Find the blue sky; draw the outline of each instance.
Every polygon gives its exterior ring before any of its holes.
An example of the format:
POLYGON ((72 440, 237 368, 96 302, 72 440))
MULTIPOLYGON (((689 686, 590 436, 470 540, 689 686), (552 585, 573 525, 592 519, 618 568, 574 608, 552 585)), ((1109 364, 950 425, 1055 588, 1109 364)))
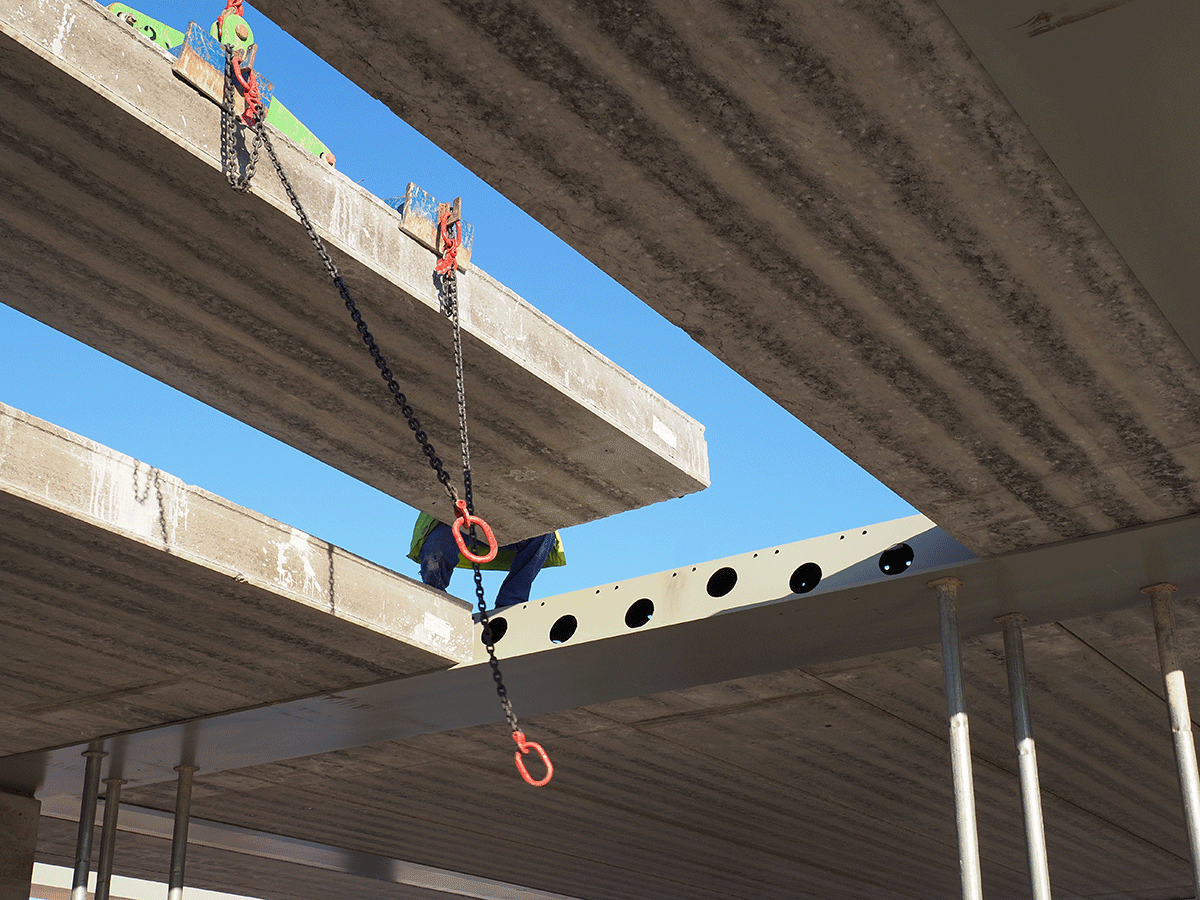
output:
MULTIPOLYGON (((400 195, 411 180, 441 200, 462 195, 465 218, 476 227, 472 261, 706 426, 713 485, 704 492, 562 531, 570 564, 541 573, 532 596, 547 596, 912 514, 906 503, 639 300, 247 5, 246 12, 259 45, 257 67, 275 86, 275 94, 336 153, 338 169, 383 199, 400 195)), ((417 565, 405 559, 414 510, 5 306, 0 306, 0 400, 414 578, 417 565)), ((142 11, 182 30, 190 20, 211 24, 222 3, 175 2, 141 3, 142 11)), ((459 572, 450 592, 471 599, 469 573, 459 572)), ((403 387, 420 413, 420 385, 403 387)), ((500 575, 488 577, 489 602, 500 575)), ((424 466, 413 442, 413 466, 424 466)), ((275 175, 260 167, 259 178, 275 175)))

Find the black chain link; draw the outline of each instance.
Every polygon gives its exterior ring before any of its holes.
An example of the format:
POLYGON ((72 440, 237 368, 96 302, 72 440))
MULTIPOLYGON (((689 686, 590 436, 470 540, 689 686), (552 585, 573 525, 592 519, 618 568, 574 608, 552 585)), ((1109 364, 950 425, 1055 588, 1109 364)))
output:
MULTIPOLYGON (((257 160, 260 146, 265 146, 278 178, 320 258, 336 287, 383 379, 453 504, 458 497, 445 468, 395 379, 327 250, 307 215, 282 167, 266 129, 263 115, 258 116, 253 127, 255 137, 246 172, 240 175, 235 171, 236 154, 234 137, 233 76, 233 48, 225 44, 226 64, 222 113, 222 164, 231 187, 242 192, 248 190, 257 160)), ((464 482, 464 497, 469 513, 474 514, 473 489, 469 456, 461 332, 459 321, 456 272, 453 268, 439 281, 442 311, 452 320, 456 371, 456 383, 464 482)), ((489 620, 480 566, 476 562, 473 566, 475 588, 482 629, 482 638, 487 651, 493 680, 507 721, 513 733, 519 732, 519 725, 502 678, 489 620)), ((472 525, 470 537, 474 541, 476 531, 472 525)))
MULTIPOLYGON (((266 129, 264 117, 260 115, 253 126, 256 136, 255 145, 261 144, 265 146, 276 173, 291 203, 341 297, 362 339, 410 429, 414 434, 438 480, 446 490, 452 504, 458 500, 458 495, 440 458, 429 440, 405 395, 402 391, 341 277, 324 244, 302 206, 282 167, 266 129)), ((230 90, 230 69, 226 71, 226 93, 230 90)), ((230 52, 227 45, 227 59, 230 52)))
MULTIPOLYGON (((469 513, 474 514, 472 477, 470 463, 463 359, 457 288, 456 270, 452 268, 441 279, 439 285, 440 300, 443 313, 452 321, 456 372, 456 379, 464 485, 464 497, 469 513)), ((488 653, 492 676, 507 722, 514 733, 519 730, 518 722, 504 684, 495 650, 487 609, 480 565, 473 562, 475 588, 482 629, 481 637, 488 653)), ((471 525, 470 538, 475 539, 475 526, 471 525)), ((458 225, 460 236, 462 226, 460 221, 458 225)))
MULTIPOLYGON (((236 126, 237 117, 234 105, 234 51, 231 45, 225 44, 224 48, 225 52, 225 68, 221 122, 221 135, 222 169, 231 187, 240 192, 248 191, 258 160, 265 133, 262 129, 256 128, 253 142, 248 154, 249 158, 244 173, 239 171, 238 158, 236 146, 236 135, 240 131, 236 126)), ((261 122, 263 117, 260 115, 257 122, 261 122)))
MULTIPOLYGON (((454 354, 456 365, 456 386, 460 433, 460 445, 464 484, 464 498, 467 504, 468 512, 474 515, 473 493, 467 424, 467 416, 462 347, 456 273, 452 267, 439 281, 440 301, 444 313, 452 322, 454 354)), ((461 221, 457 226, 461 234, 461 221)), ((472 526, 472 537, 474 537, 474 526, 472 526)))

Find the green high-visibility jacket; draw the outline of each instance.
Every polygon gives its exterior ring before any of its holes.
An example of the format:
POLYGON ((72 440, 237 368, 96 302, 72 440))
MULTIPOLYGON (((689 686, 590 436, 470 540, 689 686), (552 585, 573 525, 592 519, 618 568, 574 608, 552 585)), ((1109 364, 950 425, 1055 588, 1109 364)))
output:
MULTIPOLYGON (((419 516, 415 524, 408 557, 416 562, 420 563, 420 551, 427 537, 437 525, 443 524, 437 519, 423 512, 419 516)), ((515 551, 501 548, 498 552, 496 558, 488 563, 480 565, 482 569, 508 571, 515 556, 515 551)), ((566 565, 565 553, 559 533, 554 531, 555 542, 543 567, 566 565)), ((457 568, 472 568, 473 564, 459 553, 457 568)), ((471 547, 472 551, 481 554, 486 552, 488 546, 484 545, 471 547)))

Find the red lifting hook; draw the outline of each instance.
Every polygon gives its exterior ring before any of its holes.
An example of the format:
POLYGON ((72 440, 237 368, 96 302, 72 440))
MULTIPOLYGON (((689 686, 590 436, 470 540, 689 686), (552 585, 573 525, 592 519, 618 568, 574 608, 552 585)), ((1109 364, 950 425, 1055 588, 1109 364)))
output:
POLYGON ((497 556, 498 546, 492 530, 488 524, 480 517, 469 514, 465 500, 456 500, 455 505, 459 515, 452 525, 452 531, 460 553, 472 563, 484 564, 492 561, 497 556), (473 525, 478 525, 482 528, 489 547, 488 553, 481 556, 472 553, 467 546, 460 529, 473 525))
POLYGON ((512 736, 519 749, 514 755, 517 768, 523 779, 532 786, 543 786, 550 782, 553 775, 553 766, 546 752, 539 743, 526 740, 524 733, 520 731, 515 731, 512 736), (545 777, 539 780, 534 780, 527 770, 522 755, 528 753, 530 748, 535 749, 540 756, 546 768, 545 777))
POLYGON ((457 254, 462 242, 462 225, 461 221, 450 222, 452 211, 448 208, 443 208, 439 215, 438 228, 443 254, 434 267, 437 274, 453 276, 457 265, 457 254), (453 225, 453 235, 449 232, 453 225))
POLYGON ((249 77, 243 76, 240 58, 235 55, 234 73, 238 82, 242 86, 245 104, 245 108, 241 118, 244 124, 249 127, 254 125, 261 107, 261 96, 256 74, 253 69, 248 69, 249 77))

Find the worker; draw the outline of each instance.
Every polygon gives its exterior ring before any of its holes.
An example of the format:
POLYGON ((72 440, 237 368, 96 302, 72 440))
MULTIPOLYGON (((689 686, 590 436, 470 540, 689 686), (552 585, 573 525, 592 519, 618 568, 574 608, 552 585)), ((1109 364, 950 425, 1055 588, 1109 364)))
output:
MULTIPOLYGON (((483 569, 508 571, 497 596, 494 608, 500 609, 529 601, 533 580, 543 567, 565 565, 566 560, 561 539, 556 531, 499 547, 495 560, 479 566, 483 569)), ((449 584, 454 568, 472 568, 472 563, 460 554, 450 526, 425 513, 420 513, 415 525, 408 558, 418 562, 423 583, 443 591, 449 584)), ((471 540, 468 528, 461 532, 472 553, 485 556, 488 548, 486 543, 471 540)))

